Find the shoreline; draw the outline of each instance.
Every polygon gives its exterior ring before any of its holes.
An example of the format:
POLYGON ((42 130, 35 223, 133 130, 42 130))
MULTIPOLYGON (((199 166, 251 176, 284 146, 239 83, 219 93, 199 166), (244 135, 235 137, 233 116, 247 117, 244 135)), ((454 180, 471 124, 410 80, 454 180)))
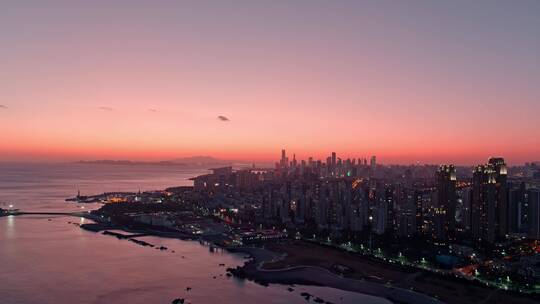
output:
POLYGON ((242 247, 238 248, 231 248, 227 250, 234 253, 244 253, 250 256, 251 260, 246 262, 243 266, 230 270, 234 275, 243 278, 248 279, 263 285, 272 284, 290 284, 322 286, 379 297, 391 301, 392 303, 415 304, 439 304, 443 302, 422 293, 397 287, 386 286, 384 284, 342 277, 322 267, 298 265, 282 269, 263 269, 261 266, 266 262, 275 260, 277 254, 262 248, 252 247, 242 247))
MULTIPOLYGON (((283 270, 266 270, 259 267, 262 263, 275 260, 281 257, 281 255, 262 248, 252 247, 230 247, 215 243, 209 238, 180 236, 177 234, 145 229, 141 230, 109 225, 104 225, 100 223, 94 224, 84 224, 79 227, 92 232, 118 237, 110 233, 104 233, 110 230, 120 230, 129 233, 142 233, 148 236, 162 237, 167 238, 174 238, 186 241, 203 241, 234 254, 246 254, 251 259, 234 269, 227 269, 235 278, 251 280, 261 285, 266 286, 269 284, 318 286, 331 288, 373 296, 391 301, 392 303, 415 304, 441 304, 441 301, 420 293, 400 288, 388 287, 383 284, 344 278, 337 275, 323 268, 307 266, 296 266, 291 269, 283 270), (89 229, 90 225, 99 225, 99 229, 89 229), (247 275, 243 276, 236 272, 241 269, 247 275)), ((129 236, 122 236, 121 239, 134 240, 129 236)))
MULTIPOLYGON (((258 247, 243 247, 227 246, 217 242, 211 236, 194 236, 181 233, 144 228, 136 229, 111 224, 89 214, 84 217, 94 222, 77 226, 85 230, 98 233, 110 230, 120 230, 128 233, 167 238, 172 238, 190 241, 196 241, 234 253, 246 254, 249 258, 244 264, 233 269, 228 269, 228 272, 238 278, 251 280, 264 286, 271 284, 321 286, 378 297, 396 303, 410 304, 415 303, 425 304, 432 303, 453 303, 452 299, 456 299, 452 290, 443 291, 447 295, 440 298, 430 296, 430 294, 438 294, 431 289, 440 287, 439 277, 435 274, 420 274, 420 277, 428 276, 428 281, 422 280, 423 286, 414 288, 397 284, 373 281, 368 277, 361 278, 355 277, 345 277, 335 273, 327 268, 310 265, 299 262, 288 265, 279 265, 286 256, 286 250, 275 249, 271 250, 258 247), (273 269, 266 269, 262 268, 263 263, 278 263, 279 268, 273 269)), ((524 300, 515 303, 533 303, 537 298, 503 293, 489 288, 476 286, 491 295, 480 300, 488 300, 495 295, 508 299, 524 300)), ((386 264, 365 260, 362 262, 371 264, 375 274, 379 275, 380 270, 384 272, 386 264)), ((454 282, 465 289, 470 288, 466 282, 454 282)), ((324 251, 324 247, 315 247, 316 250, 324 251)), ((402 270, 402 276, 408 276, 407 272, 402 270)), ((460 301, 458 303, 478 303, 476 302, 460 301)), ((342 250, 333 248, 334 251, 342 252, 342 250)), ((493 303, 506 303, 496 301, 493 303)), ((126 239, 132 239, 128 235, 126 239)), ((385 282, 390 279, 384 278, 385 282)))

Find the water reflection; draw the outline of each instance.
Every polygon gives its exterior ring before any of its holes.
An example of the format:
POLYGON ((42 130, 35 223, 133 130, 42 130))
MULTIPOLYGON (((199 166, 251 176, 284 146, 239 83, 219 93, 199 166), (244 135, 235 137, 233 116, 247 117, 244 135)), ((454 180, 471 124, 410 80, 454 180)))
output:
POLYGON ((7 215, 6 230, 6 234, 8 238, 12 238, 14 237, 15 229, 15 216, 11 215, 9 215, 8 217, 7 215))
POLYGON ((390 303, 382 299, 327 288, 296 286, 294 292, 287 291, 287 286, 275 285, 264 287, 251 282, 225 276, 226 267, 236 267, 244 262, 243 256, 230 254, 219 248, 213 248, 194 242, 143 236, 139 239, 157 246, 165 246, 169 250, 157 250, 153 248, 140 246, 132 242, 82 230, 76 225, 68 224, 73 218, 55 217, 50 221, 45 217, 19 217, 14 218, 0 218, 0 234, 0 261, 2 268, 0 275, 0 298, 2 304, 51 303, 59 304, 76 303, 100 304, 105 303, 169 303, 176 298, 185 298, 192 303, 256 303, 260 304, 281 303, 306 303, 299 293, 305 291, 336 303, 390 303))

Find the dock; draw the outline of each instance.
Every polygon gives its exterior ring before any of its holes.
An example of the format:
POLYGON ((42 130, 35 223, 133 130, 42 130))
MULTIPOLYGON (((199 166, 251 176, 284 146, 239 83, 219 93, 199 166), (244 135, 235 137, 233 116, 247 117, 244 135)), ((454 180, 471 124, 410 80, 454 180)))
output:
POLYGON ((3 216, 15 216, 32 215, 36 215, 55 216, 65 216, 84 217, 88 217, 88 212, 33 212, 29 211, 9 210, 4 210, 0 213, 0 217, 3 216))

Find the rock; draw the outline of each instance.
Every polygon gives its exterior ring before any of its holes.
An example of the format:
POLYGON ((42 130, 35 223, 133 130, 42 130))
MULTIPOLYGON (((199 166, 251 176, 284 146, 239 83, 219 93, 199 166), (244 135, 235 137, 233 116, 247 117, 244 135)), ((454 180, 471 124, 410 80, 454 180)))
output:
POLYGON ((309 301, 312 296, 312 295, 306 292, 302 292, 300 295, 305 298, 306 301, 309 301))

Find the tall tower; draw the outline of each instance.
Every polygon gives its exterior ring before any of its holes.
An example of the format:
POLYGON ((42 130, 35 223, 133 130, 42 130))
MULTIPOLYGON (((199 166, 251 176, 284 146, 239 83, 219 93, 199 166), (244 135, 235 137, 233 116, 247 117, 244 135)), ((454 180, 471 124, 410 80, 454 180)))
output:
POLYGON ((498 237, 503 238, 509 233, 509 224, 510 220, 509 215, 509 210, 507 194, 507 166, 503 158, 489 158, 488 164, 492 166, 495 174, 495 191, 496 207, 497 211, 496 216, 496 232, 498 237))
POLYGON ((374 172, 376 168, 377 164, 376 160, 376 156, 374 155, 375 156, 371 156, 370 162, 370 166, 373 173, 374 172))
POLYGON ((282 168, 286 168, 288 165, 288 158, 286 157, 286 153, 285 149, 282 149, 281 154, 280 167, 282 168))
POLYGON ((336 167, 337 159, 336 152, 332 152, 331 154, 331 158, 330 160, 331 162, 328 167, 329 171, 329 175, 333 177, 336 176, 336 167))
POLYGON ((503 158, 490 158, 487 165, 480 165, 475 168, 473 172, 473 181, 471 213, 471 228, 472 236, 478 239, 490 242, 494 242, 496 238, 504 238, 508 232, 509 222, 509 213, 507 199, 507 168, 503 158))
POLYGON ((528 211, 530 224, 529 227, 529 236, 532 238, 539 239, 540 237, 540 189, 529 189, 528 194, 530 207, 528 211))
POLYGON ((435 236, 439 239, 446 239, 449 235, 454 233, 455 229, 455 216, 457 200, 456 189, 456 184, 457 180, 456 175, 456 169, 454 165, 441 165, 436 173, 437 179, 438 201, 436 213, 436 227, 435 236))

